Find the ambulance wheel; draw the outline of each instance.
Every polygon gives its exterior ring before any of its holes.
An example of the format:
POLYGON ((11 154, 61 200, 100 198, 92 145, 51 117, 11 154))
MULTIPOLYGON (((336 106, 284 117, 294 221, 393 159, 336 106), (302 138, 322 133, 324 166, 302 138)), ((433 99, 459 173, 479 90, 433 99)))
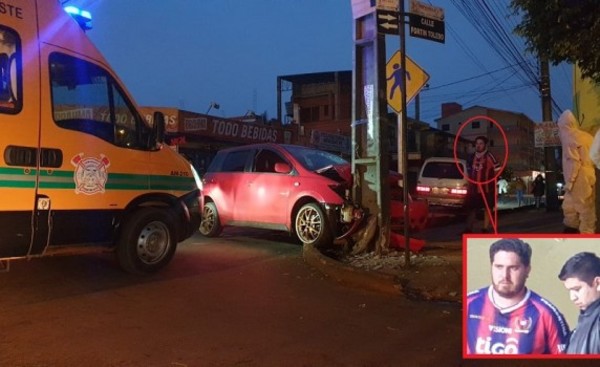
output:
POLYGON ((216 206, 213 202, 206 202, 203 208, 202 218, 199 230, 201 234, 207 237, 217 237, 221 233, 222 229, 219 218, 218 212, 216 206))
POLYGON ((299 209, 296 215, 294 230, 299 240, 304 244, 311 244, 317 248, 322 248, 332 245, 333 239, 329 225, 321 207, 316 203, 311 202, 304 205, 299 209))
POLYGON ((157 271, 169 263, 173 256, 177 246, 175 227, 175 219, 169 210, 154 208, 142 208, 133 213, 123 224, 120 237, 117 243, 117 255, 120 266, 126 271, 131 273, 142 274, 152 273, 157 271))

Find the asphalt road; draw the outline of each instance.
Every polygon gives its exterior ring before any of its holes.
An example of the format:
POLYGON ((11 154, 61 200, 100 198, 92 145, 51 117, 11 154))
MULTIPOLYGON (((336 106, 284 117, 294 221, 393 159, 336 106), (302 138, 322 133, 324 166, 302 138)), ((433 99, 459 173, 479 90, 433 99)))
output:
POLYGON ((344 287, 307 266, 302 259, 302 249, 282 235, 264 231, 253 232, 251 238, 231 230, 224 237, 214 240, 195 237, 181 245, 172 263, 160 273, 145 277, 127 275, 119 270, 112 254, 56 257, 12 262, 10 272, 0 275, 0 366, 331 366, 435 366, 450 361, 460 362, 460 307, 451 304, 417 303, 401 298, 344 287))
POLYGON ((595 361, 561 360, 465 360, 461 359, 461 308, 454 304, 416 302, 398 297, 345 287, 304 264, 301 247, 277 232, 261 231, 226 230, 223 237, 210 240, 197 236, 181 244, 172 263, 160 273, 150 276, 134 276, 121 272, 111 254, 57 257, 12 262, 10 272, 0 274, 0 367, 96 366, 335 366, 504 366, 508 364, 515 366, 593 366, 595 361))

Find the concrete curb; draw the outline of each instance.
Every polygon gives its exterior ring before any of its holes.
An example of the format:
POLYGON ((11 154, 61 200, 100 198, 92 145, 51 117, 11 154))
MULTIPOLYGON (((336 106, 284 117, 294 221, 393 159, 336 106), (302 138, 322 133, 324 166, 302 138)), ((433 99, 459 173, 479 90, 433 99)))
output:
POLYGON ((306 263, 318 270, 326 276, 334 279, 340 283, 346 285, 373 291, 381 292, 394 295, 402 295, 402 287, 396 277, 387 274, 363 271, 354 267, 342 263, 322 254, 315 246, 305 244, 303 247, 303 257, 306 263))
POLYGON ((459 289, 463 279, 449 279, 446 273, 433 274, 441 279, 436 283, 443 285, 441 288, 429 289, 419 284, 418 279, 413 281, 388 274, 362 270, 353 266, 344 264, 329 257, 323 254, 313 246, 304 244, 303 249, 303 257, 306 263, 319 271, 326 276, 331 278, 344 285, 382 293, 405 297, 410 299, 417 300, 437 301, 446 302, 462 302, 461 292, 447 292, 447 284, 455 286, 458 281, 459 289))

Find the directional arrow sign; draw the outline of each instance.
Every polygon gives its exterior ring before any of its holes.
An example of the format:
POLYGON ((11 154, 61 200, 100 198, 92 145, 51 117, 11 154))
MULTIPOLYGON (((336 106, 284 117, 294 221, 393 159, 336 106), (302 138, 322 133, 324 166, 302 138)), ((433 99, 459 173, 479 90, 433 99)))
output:
POLYGON ((382 33, 394 35, 399 35, 399 13, 395 11, 381 10, 377 10, 376 14, 377 18, 377 28, 379 33, 382 33))

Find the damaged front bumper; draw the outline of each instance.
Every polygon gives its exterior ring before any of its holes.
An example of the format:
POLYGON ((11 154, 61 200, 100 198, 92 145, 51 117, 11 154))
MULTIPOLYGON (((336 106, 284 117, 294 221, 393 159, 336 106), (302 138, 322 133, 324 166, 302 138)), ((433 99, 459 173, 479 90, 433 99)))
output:
POLYGON ((348 202, 346 202, 341 205, 324 204, 324 208, 326 217, 329 225, 334 231, 335 240, 341 240, 349 237, 358 231, 364 217, 364 210, 361 208, 348 202))

